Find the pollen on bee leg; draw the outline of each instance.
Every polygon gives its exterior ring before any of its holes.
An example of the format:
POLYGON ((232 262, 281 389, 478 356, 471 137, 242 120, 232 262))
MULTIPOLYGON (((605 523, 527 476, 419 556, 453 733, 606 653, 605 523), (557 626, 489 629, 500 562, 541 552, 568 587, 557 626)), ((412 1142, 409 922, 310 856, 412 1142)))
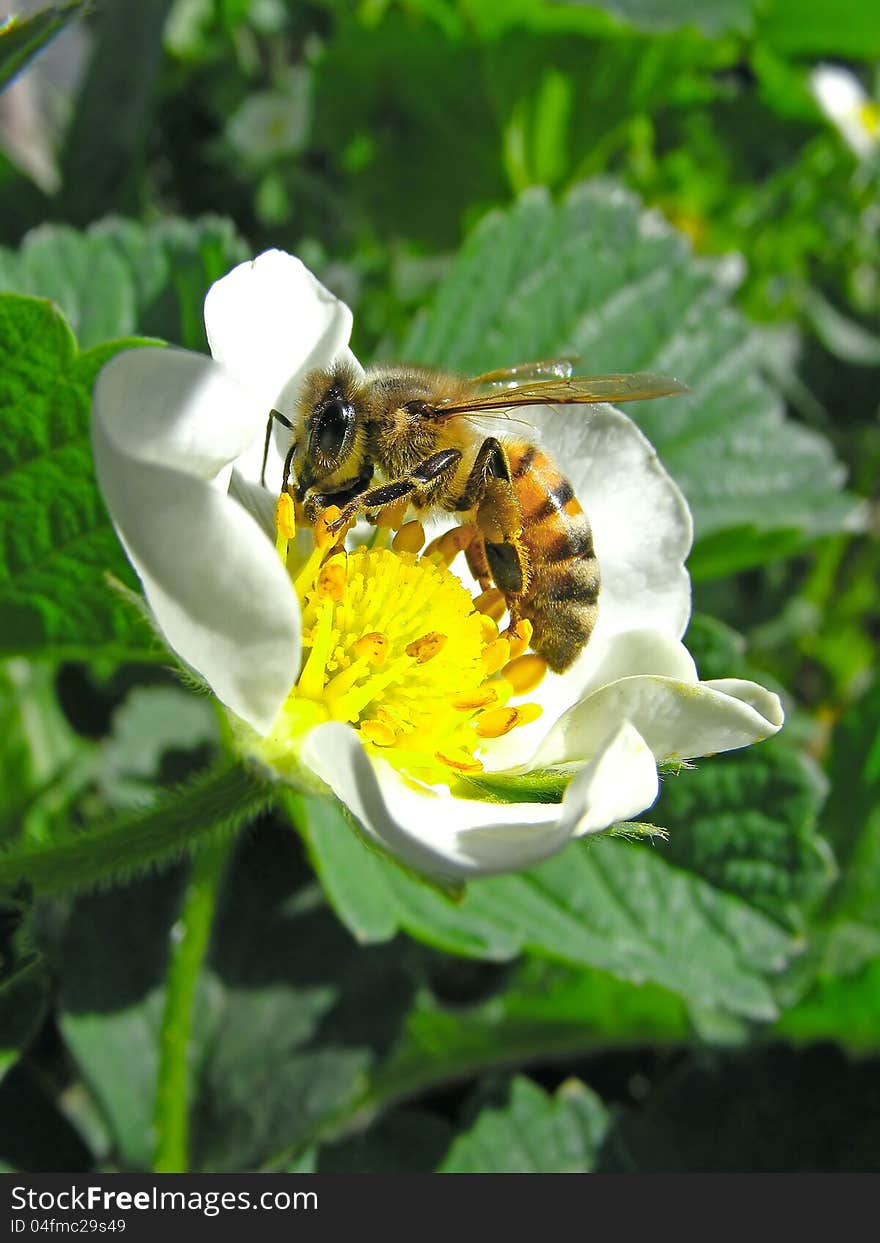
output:
POLYGON ((412 520, 399 528, 392 540, 392 547, 395 552, 408 552, 416 554, 420 551, 425 541, 425 533, 421 522, 417 520, 412 520))
POLYGON ((502 592, 496 588, 490 588, 474 599, 474 607, 477 611, 487 615, 497 622, 502 618, 507 608, 507 602, 502 592))
POLYGON ((502 677, 510 683, 515 694, 528 694, 541 683, 548 669, 547 662, 541 657, 532 653, 518 655, 503 668, 502 677))
POLYGON ((438 632, 429 632, 407 645, 405 649, 406 655, 415 659, 417 664, 424 664, 439 654, 447 641, 447 636, 438 632))
POLYGON ((475 731, 480 738, 497 738, 505 735, 518 726, 530 723, 538 718, 542 710, 538 704, 526 704, 518 707, 491 708, 482 713, 475 724, 475 731))
POLYGON ((458 525, 451 528, 432 540, 425 551, 424 556, 438 556, 446 565, 450 565, 459 553, 468 547, 472 541, 476 532, 474 527, 458 525))

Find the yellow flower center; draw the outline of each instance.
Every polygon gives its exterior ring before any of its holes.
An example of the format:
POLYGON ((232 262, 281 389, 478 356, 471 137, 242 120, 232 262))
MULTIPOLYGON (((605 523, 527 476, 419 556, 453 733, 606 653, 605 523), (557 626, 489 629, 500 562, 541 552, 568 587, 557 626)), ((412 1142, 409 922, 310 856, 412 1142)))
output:
POLYGON ((871 138, 880 138, 880 104, 870 100, 866 100, 859 105, 858 112, 859 118, 864 129, 871 138))
POLYGON ((389 528, 380 528, 373 545, 348 552, 325 528, 335 515, 329 510, 315 531, 314 549, 303 564, 292 558, 293 507, 289 497, 282 496, 277 512, 278 549, 292 577, 302 608, 303 662, 299 680, 291 692, 265 745, 277 757, 315 724, 335 719, 356 728, 364 746, 418 781, 447 782, 483 770, 481 757, 488 741, 537 718, 541 709, 535 704, 513 702, 536 686, 547 669, 542 659, 525 651, 532 632, 528 621, 501 635, 497 626, 506 604, 498 591, 487 591, 475 600, 447 565, 466 542, 467 534, 455 527, 420 555, 425 535, 419 523, 409 522, 397 531, 388 547, 389 528))

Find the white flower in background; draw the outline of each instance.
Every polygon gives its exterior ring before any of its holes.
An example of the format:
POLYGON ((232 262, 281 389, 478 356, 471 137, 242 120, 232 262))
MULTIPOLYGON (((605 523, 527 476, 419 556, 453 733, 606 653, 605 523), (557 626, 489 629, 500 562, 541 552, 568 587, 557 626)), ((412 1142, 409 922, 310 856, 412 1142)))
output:
POLYGON ((880 104, 868 97, 858 79, 850 71, 831 65, 819 65, 810 74, 811 90, 824 115, 833 123, 846 143, 856 155, 863 159, 880 149, 880 104))
POLYGON ((528 412, 537 434, 568 475, 591 520, 602 576, 598 623, 589 644, 568 672, 556 676, 501 631, 491 592, 474 603, 477 586, 455 560, 453 539, 420 553, 422 530, 415 522, 366 542, 350 535, 347 552, 333 552, 319 530, 272 529, 286 443, 272 444, 267 490, 258 483, 267 411, 291 415, 305 374, 348 353, 352 315, 293 257, 274 250, 236 268, 209 290, 204 313, 213 359, 173 349, 145 348, 118 355, 101 373, 94 397, 93 443, 98 478, 120 538, 140 577, 154 618, 170 645, 237 717, 243 746, 284 779, 334 791, 373 838, 409 865, 444 880, 522 868, 561 849, 569 839, 633 817, 652 805, 658 793, 657 764, 741 747, 776 733, 784 720, 778 698, 754 683, 730 679, 702 683, 681 638, 690 613, 690 583, 684 564, 693 536, 688 506, 636 425, 609 405, 576 414, 537 406, 528 412), (561 803, 488 800, 486 791, 506 781, 507 796, 550 768, 570 777, 561 803))
POLYGON ((236 154, 250 166, 260 168, 301 150, 307 140, 311 124, 311 74, 307 68, 296 66, 287 70, 272 89, 257 92, 247 97, 230 118, 226 127, 226 137, 236 154))

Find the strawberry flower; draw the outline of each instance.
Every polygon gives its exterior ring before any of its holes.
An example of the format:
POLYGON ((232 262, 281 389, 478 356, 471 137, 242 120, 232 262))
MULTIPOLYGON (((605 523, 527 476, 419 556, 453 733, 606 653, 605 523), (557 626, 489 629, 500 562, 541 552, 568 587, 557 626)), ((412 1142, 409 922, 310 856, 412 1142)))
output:
POLYGON ((294 256, 270 250, 212 285, 204 306, 211 357, 174 349, 144 348, 118 355, 103 369, 94 394, 93 443, 98 479, 117 532, 141 581, 154 621, 171 647, 228 708, 239 746, 280 779, 333 794, 345 804, 369 836, 408 865, 444 882, 525 867, 561 849, 570 839, 634 817, 652 805, 658 793, 658 766, 748 745, 776 733, 784 721, 779 698, 750 681, 701 681, 682 639, 690 614, 690 580, 684 565, 693 537, 688 505, 635 424, 612 406, 594 406, 588 416, 535 406, 527 412, 537 440, 562 466, 591 521, 602 578, 598 621, 591 640, 569 671, 557 676, 525 649, 524 637, 502 630, 497 593, 481 593, 467 571, 451 518, 430 541, 420 524, 354 530, 341 550, 321 527, 296 530, 283 504, 274 522, 287 434, 280 427, 271 443, 265 487, 259 481, 267 414, 273 409, 290 418, 306 374, 350 354, 351 313, 294 256), (539 801, 549 782, 565 790, 559 803, 539 801))

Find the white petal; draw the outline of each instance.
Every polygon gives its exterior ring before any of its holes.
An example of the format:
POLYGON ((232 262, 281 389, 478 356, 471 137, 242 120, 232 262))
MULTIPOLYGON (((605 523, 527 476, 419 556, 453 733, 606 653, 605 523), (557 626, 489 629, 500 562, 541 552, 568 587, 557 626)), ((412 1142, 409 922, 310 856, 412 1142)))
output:
POLYGON ((578 836, 606 828, 614 823, 631 819, 653 805, 659 793, 659 779, 653 754, 637 730, 628 722, 624 722, 592 759, 575 775, 568 795, 582 800, 586 809, 574 832, 578 836))
POLYGON ((586 759, 594 755, 615 725, 625 720, 632 722, 658 760, 691 758, 738 748, 771 736, 781 728, 784 718, 779 698, 754 683, 735 680, 698 684, 657 676, 626 677, 596 691, 562 717, 543 743, 535 760, 536 765, 553 765, 586 759))
POLYGON ((877 134, 864 121, 864 110, 869 101, 859 81, 851 72, 835 66, 821 65, 814 70, 810 78, 811 89, 822 111, 831 122, 837 126, 843 138, 855 153, 862 157, 868 156, 880 141, 877 134))
POLYGON ((607 638, 591 639, 586 651, 575 665, 563 675, 547 673, 541 684, 527 696, 528 701, 541 705, 542 714, 534 723, 516 729, 491 743, 491 750, 484 758, 485 767, 492 772, 531 764, 543 741, 563 714, 573 705, 601 687, 624 677, 648 674, 654 674, 684 682, 698 682, 695 664, 684 644, 664 632, 641 630, 614 634, 607 638))
POLYGON ((628 417, 609 405, 599 405, 587 410, 569 407, 537 407, 527 410, 528 420, 539 430, 541 441, 568 478, 591 523, 601 575, 598 622, 591 643, 622 631, 650 629, 664 631, 677 640, 684 633, 690 614, 690 579, 683 565, 694 538, 689 506, 645 437, 628 417))
POLYGON ((289 415, 292 411, 297 390, 307 370, 328 366, 348 345, 353 319, 349 308, 328 291, 297 258, 278 250, 271 250, 238 266, 209 288, 204 309, 206 329, 211 351, 241 382, 257 392, 265 417, 272 408, 289 415))
POLYGON ((144 587, 150 607, 170 646, 208 682, 219 698, 258 730, 268 729, 298 672, 300 656, 300 616, 295 594, 272 544, 253 519, 215 483, 250 438, 262 415, 259 404, 211 359, 182 351, 145 349, 119 354, 102 371, 95 389, 92 434, 97 477, 115 526, 144 587))

